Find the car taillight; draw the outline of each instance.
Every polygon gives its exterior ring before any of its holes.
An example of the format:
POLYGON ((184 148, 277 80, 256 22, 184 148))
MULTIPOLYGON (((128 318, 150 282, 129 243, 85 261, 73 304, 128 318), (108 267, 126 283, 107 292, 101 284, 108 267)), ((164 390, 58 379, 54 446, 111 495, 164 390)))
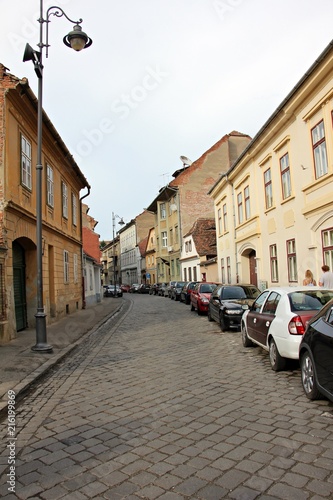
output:
POLYGON ((302 335, 305 333, 305 329, 301 319, 300 316, 294 316, 290 321, 288 326, 289 332, 290 334, 297 335, 302 335))

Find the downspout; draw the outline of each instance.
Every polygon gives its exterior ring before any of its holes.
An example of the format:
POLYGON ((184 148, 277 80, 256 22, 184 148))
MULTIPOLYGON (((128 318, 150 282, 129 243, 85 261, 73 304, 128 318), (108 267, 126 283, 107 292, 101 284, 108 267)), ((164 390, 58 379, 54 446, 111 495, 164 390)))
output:
POLYGON ((81 242, 81 277, 82 297, 82 309, 86 309, 85 288, 84 276, 83 255, 83 238, 82 217, 82 200, 90 195, 90 185, 88 185, 87 188, 88 189, 88 193, 83 196, 79 199, 80 203, 80 222, 81 242))

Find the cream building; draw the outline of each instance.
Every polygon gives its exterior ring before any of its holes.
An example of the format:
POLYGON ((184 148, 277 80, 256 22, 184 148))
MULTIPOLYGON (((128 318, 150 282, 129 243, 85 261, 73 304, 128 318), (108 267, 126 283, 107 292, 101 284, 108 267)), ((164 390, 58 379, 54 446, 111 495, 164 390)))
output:
POLYGON ((227 283, 241 282, 257 284, 262 288, 266 286, 301 285, 306 269, 312 270, 317 281, 321 273, 321 264, 326 263, 333 269, 333 196, 332 192, 333 164, 333 44, 332 41, 279 106, 227 172, 221 176, 209 192, 214 200, 217 238, 217 249, 220 281, 227 283))

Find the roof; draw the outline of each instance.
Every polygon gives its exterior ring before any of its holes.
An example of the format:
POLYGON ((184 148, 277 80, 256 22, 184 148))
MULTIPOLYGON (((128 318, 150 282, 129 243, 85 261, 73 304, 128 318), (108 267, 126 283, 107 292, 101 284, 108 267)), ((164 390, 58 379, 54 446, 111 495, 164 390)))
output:
POLYGON ((201 219, 197 219, 191 229, 184 237, 188 236, 192 236, 198 255, 201 256, 208 255, 212 257, 217 255, 216 242, 216 235, 215 220, 212 218, 203 218, 201 219))
POLYGON ((296 93, 300 90, 302 86, 307 80, 316 70, 325 58, 333 49, 333 39, 316 60, 298 82, 292 89, 285 98, 268 119, 249 143, 231 166, 227 172, 222 174, 209 191, 208 194, 211 194, 222 179, 223 177, 227 177, 237 166, 241 161, 249 152, 262 135, 264 131, 268 128, 277 116, 282 112, 284 107, 293 99, 296 93))

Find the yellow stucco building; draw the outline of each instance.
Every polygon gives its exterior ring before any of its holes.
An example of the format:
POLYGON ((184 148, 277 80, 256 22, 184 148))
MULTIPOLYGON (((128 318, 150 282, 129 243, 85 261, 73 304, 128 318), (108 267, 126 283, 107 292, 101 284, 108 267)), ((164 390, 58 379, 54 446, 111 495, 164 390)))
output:
MULTIPOLYGON (((36 235, 36 190, 37 136, 37 100, 26 79, 21 80, 10 74, 4 66, 0 64, 0 343, 4 343, 17 336, 19 331, 35 326, 37 278, 36 235)), ((81 206, 80 191, 86 187, 84 195, 89 194, 90 186, 64 144, 45 112, 43 112, 43 139, 42 156, 43 176, 41 189, 42 193, 43 291, 43 301, 48 324, 82 307, 82 255, 81 206)))

